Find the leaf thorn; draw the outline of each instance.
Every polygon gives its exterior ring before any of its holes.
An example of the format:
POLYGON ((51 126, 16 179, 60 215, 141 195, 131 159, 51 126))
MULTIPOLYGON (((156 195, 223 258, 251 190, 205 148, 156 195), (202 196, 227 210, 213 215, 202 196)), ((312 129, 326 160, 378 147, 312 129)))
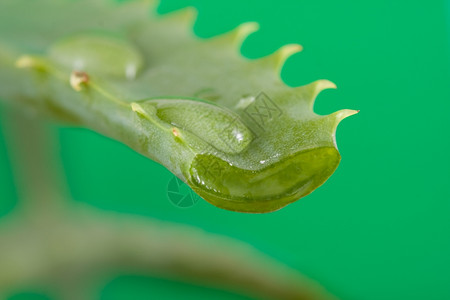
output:
POLYGON ((302 51, 303 47, 299 44, 289 44, 283 46, 276 51, 276 52, 272 54, 275 58, 276 67, 279 73, 281 70, 284 64, 288 58, 297 53, 302 51))
POLYGON ((240 25, 234 30, 232 31, 235 31, 235 35, 234 40, 236 44, 240 47, 246 38, 251 34, 259 30, 260 26, 259 23, 255 22, 245 22, 240 25))

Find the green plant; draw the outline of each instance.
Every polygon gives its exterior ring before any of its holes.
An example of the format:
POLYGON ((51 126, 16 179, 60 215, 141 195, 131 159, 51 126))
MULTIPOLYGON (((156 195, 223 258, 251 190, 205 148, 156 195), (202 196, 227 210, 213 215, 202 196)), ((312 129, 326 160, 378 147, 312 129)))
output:
MULTIPOLYGON (((147 2, 140 1, 119 5, 106 0, 58 1, 1 0, 0 9, 0 99, 23 110, 92 129, 123 142, 135 150, 162 164, 187 183, 203 198, 221 208, 246 212, 269 212, 280 208, 309 193, 326 180, 338 165, 340 157, 335 144, 334 133, 339 121, 357 111, 343 110, 327 116, 317 116, 312 110, 314 99, 321 90, 335 87, 330 81, 320 80, 303 87, 291 88, 284 85, 277 72, 288 56, 302 48, 297 45, 288 45, 272 55, 256 61, 244 60, 237 49, 245 37, 257 28, 254 23, 245 24, 230 33, 205 41, 193 37, 187 24, 193 20, 194 11, 189 9, 161 18, 149 18, 147 2), (20 18, 25 8, 33 13, 20 18), (264 109, 270 118, 265 118, 258 109, 264 109)), ((153 221, 104 214, 70 202, 58 183, 58 177, 52 171, 53 160, 39 122, 34 122, 21 115, 13 115, 8 121, 12 128, 10 139, 15 142, 14 152, 22 182, 20 208, 5 220, 0 228, 0 298, 14 289, 29 285, 47 287, 51 294, 64 299, 87 299, 95 297, 92 286, 111 272, 123 271, 157 275, 216 286, 267 299, 334 299, 329 294, 296 272, 266 257, 248 246, 231 240, 202 233, 190 228, 153 221)))
POLYGON ((45 113, 55 118, 92 129, 123 142, 144 155, 162 164, 186 183, 205 200, 219 207, 233 211, 262 213, 274 211, 310 193, 324 182, 335 170, 340 160, 335 141, 335 130, 341 120, 357 112, 353 110, 342 110, 327 116, 319 116, 311 110, 317 94, 324 89, 336 87, 328 80, 319 80, 308 85, 295 88, 288 87, 281 81, 278 71, 288 56, 301 50, 300 45, 288 45, 268 57, 252 61, 243 59, 238 50, 243 39, 258 27, 253 23, 247 23, 227 34, 203 41, 192 36, 187 23, 192 22, 196 11, 188 9, 163 18, 149 18, 147 2, 140 1, 114 6, 106 1, 83 1, 67 2, 59 12, 50 0, 32 2, 21 0, 3 0, 2 11, 12 12, 0 19, 0 81, 2 85, 0 97, 45 113), (39 20, 50 19, 48 11, 64 19, 64 26, 57 27, 39 20), (21 19, 17 8, 25 6, 35 14, 26 19, 21 19), (83 11, 82 18, 72 11, 83 11))

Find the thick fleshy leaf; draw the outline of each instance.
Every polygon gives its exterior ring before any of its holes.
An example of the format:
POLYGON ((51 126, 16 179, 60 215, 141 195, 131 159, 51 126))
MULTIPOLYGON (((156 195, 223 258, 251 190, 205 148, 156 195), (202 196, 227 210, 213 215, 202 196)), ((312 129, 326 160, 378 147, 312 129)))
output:
POLYGON ((125 4, 118 4, 108 0, 50 1, 2 0, 0 7, 0 97, 44 112, 54 117, 87 127, 124 142, 135 150, 164 165, 208 202, 225 209, 244 212, 268 212, 276 210, 308 194, 325 182, 338 166, 340 158, 335 139, 335 130, 341 120, 357 112, 353 110, 342 110, 326 116, 319 116, 313 112, 313 102, 321 90, 336 87, 328 80, 319 80, 305 86, 294 88, 286 86, 280 79, 279 70, 289 56, 301 50, 300 45, 286 45, 272 55, 256 60, 247 60, 238 52, 242 41, 258 27, 256 23, 247 23, 226 34, 203 41, 192 34, 191 26, 195 19, 195 10, 189 8, 164 16, 152 16, 148 1, 136 1, 125 4), (65 26, 56 27, 42 19, 50 19, 63 18, 65 26), (20 12, 24 9, 35 12, 25 18, 20 12))

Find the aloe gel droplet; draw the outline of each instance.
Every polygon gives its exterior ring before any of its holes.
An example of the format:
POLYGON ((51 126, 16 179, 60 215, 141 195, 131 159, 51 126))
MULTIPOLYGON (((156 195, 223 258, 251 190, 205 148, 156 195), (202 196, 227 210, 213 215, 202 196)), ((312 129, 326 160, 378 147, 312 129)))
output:
POLYGON ((240 119, 237 114, 213 104, 193 100, 171 99, 163 100, 151 100, 147 103, 155 103, 157 110, 157 116, 162 120, 172 125, 190 132, 197 136, 216 149, 225 153, 239 153, 249 146, 254 137, 252 133, 240 119))
POLYGON ((339 152, 333 147, 320 147, 320 148, 297 152, 288 158, 263 168, 258 171, 247 170, 232 165, 228 162, 211 155, 197 155, 190 168, 190 176, 188 183, 201 197, 216 206, 229 210, 254 213, 269 212, 277 210, 294 201, 312 192, 316 186, 320 185, 333 173, 340 161, 339 152))
POLYGON ((106 33, 99 33, 85 33, 73 35, 62 39, 50 47, 49 52, 49 56, 59 63, 73 70, 79 71, 83 71, 97 75, 128 79, 130 80, 135 78, 144 65, 144 58, 138 49, 129 42, 117 36, 106 33))

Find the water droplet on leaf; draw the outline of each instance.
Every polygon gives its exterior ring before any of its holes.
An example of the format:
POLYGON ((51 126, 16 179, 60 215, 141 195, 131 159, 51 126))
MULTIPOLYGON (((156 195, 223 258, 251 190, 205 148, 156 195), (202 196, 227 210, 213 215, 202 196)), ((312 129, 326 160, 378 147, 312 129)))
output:
POLYGON ((96 33, 85 33, 73 35, 62 39, 50 47, 49 54, 56 61, 74 71, 83 71, 94 75, 124 78, 131 80, 135 78, 144 65, 144 58, 138 49, 132 44, 126 40, 112 34, 95 32, 96 33))

